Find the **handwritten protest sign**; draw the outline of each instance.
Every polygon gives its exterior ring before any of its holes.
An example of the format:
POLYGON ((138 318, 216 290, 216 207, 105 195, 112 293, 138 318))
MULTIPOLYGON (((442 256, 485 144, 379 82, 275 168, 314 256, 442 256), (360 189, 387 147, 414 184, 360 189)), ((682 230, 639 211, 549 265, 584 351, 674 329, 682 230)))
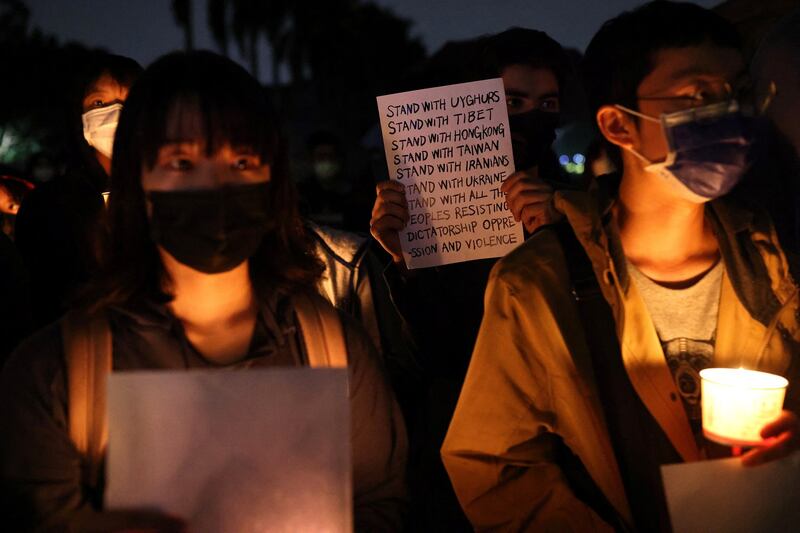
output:
POLYGON ((382 96, 377 98, 390 178, 404 184, 410 215, 410 222, 399 234, 407 268, 421 268, 479 259, 503 256, 523 241, 522 226, 514 220, 499 186, 514 171, 513 158, 503 84, 501 79, 486 80, 382 96))

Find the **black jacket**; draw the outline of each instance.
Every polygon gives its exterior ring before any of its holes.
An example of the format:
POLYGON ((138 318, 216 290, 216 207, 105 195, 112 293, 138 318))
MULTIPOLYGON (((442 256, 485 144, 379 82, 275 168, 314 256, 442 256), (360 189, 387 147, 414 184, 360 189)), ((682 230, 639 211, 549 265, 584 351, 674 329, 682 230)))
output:
MULTIPOLYGON (((102 495, 88 489, 82 469, 82 460, 69 438, 67 424, 67 396, 64 359, 60 323, 55 323, 24 342, 14 354, 3 372, 0 393, 0 461, 1 500, 7 507, 2 516, 14 516, 17 522, 15 531, 57 523, 77 508, 86 505, 100 506, 102 495)), ((399 410, 383 375, 373 348, 363 332, 349 319, 343 317, 349 359, 355 519, 356 528, 392 531, 401 529, 405 503, 404 473, 407 449, 405 430, 399 410)), ((147 301, 139 301, 124 306, 110 308, 107 314, 113 335, 113 370, 209 368, 217 366, 203 358, 188 342, 181 324, 164 306, 147 301)), ((301 366, 307 363, 288 298, 262 305, 248 356, 230 367, 301 366)))
POLYGON ((84 170, 74 170, 38 187, 25 198, 18 213, 15 229, 15 242, 27 268, 31 279, 31 292, 34 326, 41 327, 60 317, 67 309, 67 303, 81 286, 90 280, 97 267, 97 250, 104 212, 103 193, 105 185, 99 178, 84 170))

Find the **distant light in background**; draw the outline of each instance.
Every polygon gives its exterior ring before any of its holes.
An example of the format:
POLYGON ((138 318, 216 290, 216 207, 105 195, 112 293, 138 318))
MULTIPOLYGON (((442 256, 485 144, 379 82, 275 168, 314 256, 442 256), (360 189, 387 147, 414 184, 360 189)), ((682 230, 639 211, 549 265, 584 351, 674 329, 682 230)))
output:
POLYGON ((0 161, 5 161, 7 155, 16 141, 15 135, 6 127, 0 134, 0 161))
POLYGON ((4 126, 0 125, 0 164, 5 164, 13 167, 22 168, 30 157, 42 149, 41 144, 36 140, 23 135, 15 128, 10 125, 4 126))
POLYGON ((568 174, 582 175, 585 171, 585 165, 586 159, 584 155, 580 153, 577 153, 571 156, 567 154, 560 155, 558 159, 560 164, 568 174))

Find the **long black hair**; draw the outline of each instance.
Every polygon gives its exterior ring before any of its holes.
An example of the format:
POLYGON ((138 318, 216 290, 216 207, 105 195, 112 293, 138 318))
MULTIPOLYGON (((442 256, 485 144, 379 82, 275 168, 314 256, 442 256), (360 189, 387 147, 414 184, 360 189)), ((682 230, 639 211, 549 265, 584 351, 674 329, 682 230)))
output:
POLYGON ((115 138, 111 172, 111 192, 109 202, 107 242, 102 255, 103 274, 94 287, 92 307, 122 303, 133 297, 144 296, 164 302, 170 300, 169 279, 164 270, 155 244, 150 236, 145 196, 141 181, 143 170, 153 168, 160 147, 170 141, 167 136, 169 118, 175 105, 195 107, 202 121, 206 152, 211 155, 224 145, 252 147, 271 168, 270 194, 266 206, 275 223, 250 262, 251 279, 258 295, 264 298, 269 291, 292 292, 314 286, 322 271, 322 266, 315 257, 298 215, 296 195, 287 172, 286 152, 279 131, 277 119, 263 87, 240 66, 228 59, 210 52, 175 52, 161 58, 147 68, 132 88, 122 111, 115 138))

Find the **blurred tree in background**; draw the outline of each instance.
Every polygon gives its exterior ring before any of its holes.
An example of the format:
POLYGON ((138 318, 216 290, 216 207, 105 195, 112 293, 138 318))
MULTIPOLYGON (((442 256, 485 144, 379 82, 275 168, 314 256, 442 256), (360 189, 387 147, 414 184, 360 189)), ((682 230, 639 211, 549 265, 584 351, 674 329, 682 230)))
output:
POLYGON ((3 52, 3 75, 0 82, 0 163, 23 171, 28 159, 36 153, 42 152, 59 161, 66 161, 72 144, 71 139, 74 133, 69 124, 70 99, 74 74, 90 52, 86 47, 72 43, 62 45, 54 38, 30 26, 30 13, 22 0, 0 0, 0 48, 3 52))
MULTIPOLYGON (((316 104, 318 121, 336 124, 346 129, 348 135, 360 135, 375 119, 375 96, 391 91, 399 82, 410 67, 425 58, 425 50, 420 41, 410 35, 411 23, 372 3, 355 0, 296 1, 286 0, 207 0, 207 19, 210 30, 221 52, 226 55, 233 43, 245 59, 251 72, 257 76, 262 59, 259 54, 259 43, 267 42, 270 58, 271 87, 287 116, 298 106, 308 109, 311 98, 316 104), (284 81, 282 77, 287 72, 289 79, 284 81)), ((186 31, 186 7, 174 8, 177 23, 186 31)), ((184 6, 189 0, 173 0, 173 6, 184 6)))
POLYGON ((191 51, 194 47, 194 34, 192 20, 192 0, 172 0, 171 7, 174 18, 177 24, 182 30, 184 34, 184 48, 191 51))
MULTIPOLYGON (((375 96, 396 90, 409 67, 425 58, 425 51, 419 39, 412 36, 410 22, 371 2, 358 0, 170 0, 172 17, 183 33, 183 48, 195 48, 197 10, 204 7, 208 26, 221 54, 237 50, 250 70, 256 74, 263 63, 270 75, 268 86, 298 147, 308 133, 318 128, 336 129, 346 144, 355 145, 367 129, 377 122, 375 96)), ((0 162, 24 170, 26 162, 34 153, 43 152, 57 161, 66 162, 75 145, 72 102, 72 85, 81 66, 92 51, 77 43, 64 43, 34 27, 24 0, 0 0, 0 45, 3 51, 4 75, 0 84, 0 162)))

